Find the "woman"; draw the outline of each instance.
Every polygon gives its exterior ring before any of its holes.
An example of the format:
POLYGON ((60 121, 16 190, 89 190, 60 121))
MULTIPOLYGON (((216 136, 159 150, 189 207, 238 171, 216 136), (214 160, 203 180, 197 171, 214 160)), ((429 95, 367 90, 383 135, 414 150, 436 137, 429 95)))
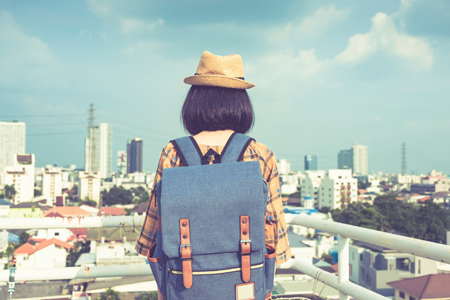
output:
MULTIPOLYGON (((246 90, 255 86, 244 80, 242 62, 240 55, 218 56, 205 51, 201 58, 195 75, 185 78, 184 82, 192 86, 189 91, 183 106, 181 116, 184 127, 195 139, 203 155, 212 150, 220 154, 233 132, 248 133, 254 124, 254 115, 252 105, 246 90)), ((281 264, 291 257, 280 193, 279 178, 275 156, 271 150, 262 144, 252 141, 244 153, 243 161, 259 161, 262 174, 268 185, 268 194, 265 231, 266 243, 276 249, 276 265, 281 264)), ((157 206, 155 192, 156 183, 161 179, 163 169, 182 166, 181 160, 173 145, 170 143, 163 148, 150 198, 150 202, 142 232, 135 249, 142 255, 146 255, 156 242, 157 224, 157 206)), ((213 163, 215 155, 211 155, 209 163, 213 163)))

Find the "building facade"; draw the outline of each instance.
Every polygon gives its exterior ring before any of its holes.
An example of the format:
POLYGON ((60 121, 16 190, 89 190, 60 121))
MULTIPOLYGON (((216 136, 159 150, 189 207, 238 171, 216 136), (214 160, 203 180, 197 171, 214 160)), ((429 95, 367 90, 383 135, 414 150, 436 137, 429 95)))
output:
POLYGON ((351 149, 353 158, 353 165, 352 169, 354 174, 361 175, 367 175, 368 173, 368 147, 363 145, 358 145, 354 144, 351 149))
POLYGON ((318 170, 320 171, 306 171, 305 177, 303 181, 302 180, 301 193, 301 197, 302 201, 304 201, 306 197, 311 197, 314 204, 314 207, 317 207, 319 203, 319 191, 322 181, 325 176, 325 171, 324 171, 318 170))
POLYGON ((304 160, 304 169, 305 171, 309 170, 313 170, 313 171, 317 170, 317 156, 315 155, 305 155, 304 160))
POLYGON ((352 170, 352 173, 358 175, 368 175, 368 146, 353 144, 352 148, 339 151, 338 156, 338 169, 348 169, 352 170))
POLYGON ((333 210, 334 209, 341 209, 345 208, 348 204, 357 201, 357 179, 353 178, 352 175, 351 170, 329 170, 326 175, 323 179, 320 187, 319 194, 318 208, 329 207, 333 210))
POLYGON ((78 190, 79 196, 81 200, 85 200, 87 197, 89 200, 93 200, 99 203, 100 199, 100 187, 101 183, 99 174, 96 172, 79 172, 79 185, 78 190))
POLYGON ((25 154, 26 127, 24 122, 6 122, 0 121, 0 184, 2 184, 2 177, 6 167, 14 165, 15 154, 25 154))
POLYGON ((62 173, 61 169, 57 168, 43 168, 42 171, 42 195, 44 196, 48 196, 52 198, 54 203, 56 202, 56 197, 61 196, 62 196, 62 173))
POLYGON ((142 172, 143 158, 142 160, 143 147, 143 143, 142 139, 138 138, 129 141, 127 147, 127 173, 134 173, 138 172, 138 173, 142 172))
POLYGON ((112 172, 112 126, 107 123, 100 123, 99 126, 94 127, 90 128, 89 135, 86 139, 85 146, 85 172, 98 172, 101 178, 107 178, 111 176, 112 172))
POLYGON ((16 192, 14 198, 14 204, 18 204, 23 202, 27 202, 32 200, 34 196, 35 172, 35 158, 34 154, 15 154, 14 156, 13 165, 5 168, 4 177, 4 185, 13 185, 16 192))

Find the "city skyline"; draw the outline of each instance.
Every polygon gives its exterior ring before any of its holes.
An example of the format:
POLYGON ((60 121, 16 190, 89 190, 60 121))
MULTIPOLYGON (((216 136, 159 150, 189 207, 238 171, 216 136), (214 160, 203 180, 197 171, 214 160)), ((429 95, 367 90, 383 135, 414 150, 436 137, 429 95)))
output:
POLYGON ((375 3, 346 1, 285 1, 275 5, 233 2, 225 9, 219 4, 186 3, 179 1, 172 5, 166 3, 139 1, 128 4, 122 1, 89 1, 55 4, 43 1, 24 3, 0 0, 0 96, 2 100, 1 121, 17 121, 26 123, 26 153, 35 154, 37 168, 55 164, 59 166, 76 164, 81 169, 84 165, 84 140, 87 135, 89 103, 95 106, 95 123, 109 123, 114 127, 112 153, 116 154, 131 137, 140 136, 146 141, 143 157, 145 171, 155 172, 161 149, 172 139, 186 134, 179 121, 181 105, 189 87, 183 83, 183 78, 194 73, 201 54, 205 49, 219 55, 240 54, 243 58, 245 79, 257 85, 249 91, 255 109, 256 123, 250 135, 271 148, 279 159, 289 159, 294 170, 303 170, 303 157, 310 153, 317 155, 320 170, 336 169, 336 153, 354 143, 368 146, 368 172, 400 173, 402 169, 402 142, 406 144, 406 173, 427 173, 433 169, 450 174, 449 141, 442 138, 448 135, 450 105, 447 99, 450 92, 450 34, 450 2, 434 1, 432 6, 425 1, 379 1, 375 3))

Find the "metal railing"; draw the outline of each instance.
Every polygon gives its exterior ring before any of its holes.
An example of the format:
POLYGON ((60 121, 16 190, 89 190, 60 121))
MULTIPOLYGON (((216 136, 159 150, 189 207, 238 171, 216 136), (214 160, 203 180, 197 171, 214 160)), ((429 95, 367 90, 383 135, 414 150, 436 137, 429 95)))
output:
MULTIPOLYGON (((381 295, 349 281, 349 239, 361 241, 445 263, 450 263, 450 246, 420 240, 382 232, 339 223, 331 221, 326 221, 303 215, 286 214, 286 223, 303 226, 338 235, 339 239, 338 246, 338 276, 334 275, 298 259, 290 259, 283 267, 289 267, 304 273, 321 282, 339 291, 339 300, 348 300, 352 297, 358 299, 376 300, 387 299, 381 295)), ((68 228, 130 227, 134 227, 140 230, 144 220, 144 216, 130 216, 114 217, 105 217, 63 218, 4 218, 0 219, 0 229, 31 229, 68 228)), ((138 264, 134 265, 128 265, 126 269, 121 266, 106 266, 74 267, 51 269, 30 270, 22 269, 16 270, 16 281, 76 279, 104 277, 114 277, 144 275, 151 275, 150 268, 145 264, 138 264)), ((1 270, 0 275, 0 281, 7 282, 10 274, 8 270, 1 270)))

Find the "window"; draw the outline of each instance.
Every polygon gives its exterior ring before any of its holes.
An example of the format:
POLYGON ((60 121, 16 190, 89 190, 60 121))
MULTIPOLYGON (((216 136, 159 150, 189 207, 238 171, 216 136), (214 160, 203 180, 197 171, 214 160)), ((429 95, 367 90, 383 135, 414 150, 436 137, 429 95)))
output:
POLYGON ((414 297, 410 296, 409 295, 409 300, 416 300, 414 297))
POLYGON ((54 236, 55 234, 55 236, 59 236, 59 232, 55 232, 54 236))
POLYGON ((405 297, 405 296, 404 292, 399 291, 401 292, 399 292, 399 297, 404 299, 405 297))

